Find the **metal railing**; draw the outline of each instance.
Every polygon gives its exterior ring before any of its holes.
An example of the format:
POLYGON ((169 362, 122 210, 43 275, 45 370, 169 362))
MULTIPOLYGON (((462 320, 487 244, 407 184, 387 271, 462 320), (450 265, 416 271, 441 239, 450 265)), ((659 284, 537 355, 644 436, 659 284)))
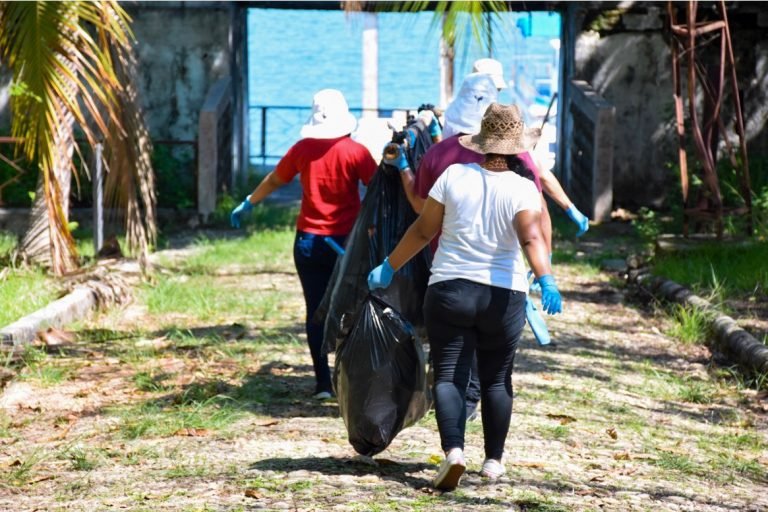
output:
MULTIPOLYGON (((248 105, 249 139, 249 149, 248 160, 252 163, 261 161, 261 166, 274 165, 298 139, 299 127, 305 123, 312 111, 311 107, 295 106, 282 106, 248 105)), ((377 117, 387 118, 392 117, 394 112, 404 112, 406 117, 416 113, 416 109, 395 108, 387 109, 382 108, 374 109, 350 108, 350 112, 359 117, 364 113, 375 113, 377 117)))

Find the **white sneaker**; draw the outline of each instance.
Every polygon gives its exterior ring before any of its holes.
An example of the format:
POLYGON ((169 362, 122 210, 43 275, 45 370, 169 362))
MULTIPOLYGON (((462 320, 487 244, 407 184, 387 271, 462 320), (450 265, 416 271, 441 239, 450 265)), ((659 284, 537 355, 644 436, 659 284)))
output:
POLYGON ((320 401, 328 400, 328 399, 332 398, 332 394, 330 392, 326 391, 322 391, 313 395, 313 398, 320 401))
POLYGON ((493 459, 486 459, 483 464, 480 472, 481 476, 494 480, 499 478, 505 473, 505 469, 503 465, 498 461, 493 459))
POLYGON ((437 474, 433 481, 433 485, 436 489, 443 490, 452 490, 457 487, 466 468, 463 452, 460 448, 452 448, 447 454, 439 469, 437 474))

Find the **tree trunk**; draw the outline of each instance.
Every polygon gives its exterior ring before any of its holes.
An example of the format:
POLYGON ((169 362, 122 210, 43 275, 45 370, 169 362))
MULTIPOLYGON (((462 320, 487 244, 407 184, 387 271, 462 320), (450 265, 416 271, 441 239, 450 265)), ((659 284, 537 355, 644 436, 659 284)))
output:
MULTIPOLYGON (((60 274, 72 269, 76 266, 76 255, 69 244, 64 240, 70 235, 61 233, 51 220, 56 213, 50 211, 44 188, 44 179, 41 174, 37 188, 35 198, 30 213, 29 223, 20 245, 20 254, 25 261, 38 265, 53 269, 55 273, 60 274)), ((53 178, 57 181, 59 193, 52 199, 61 205, 65 227, 68 220, 72 172, 71 167, 74 150, 73 117, 69 115, 62 123, 60 131, 56 135, 55 157, 53 163, 53 178)))

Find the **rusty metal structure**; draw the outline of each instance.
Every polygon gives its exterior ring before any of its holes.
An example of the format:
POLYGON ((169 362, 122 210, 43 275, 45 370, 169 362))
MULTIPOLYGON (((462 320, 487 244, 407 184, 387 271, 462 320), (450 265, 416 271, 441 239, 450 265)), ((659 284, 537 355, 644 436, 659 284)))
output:
POLYGON ((682 3, 669 1, 667 6, 671 37, 672 72, 679 151, 680 177, 684 210, 683 221, 683 234, 688 237, 690 221, 697 227, 705 222, 714 222, 718 239, 722 238, 724 227, 724 215, 746 215, 746 231, 749 236, 753 232, 751 190, 745 133, 730 29, 725 2, 720 1, 699 20, 700 14, 696 0, 686 2, 684 11, 677 7, 682 3), (738 174, 739 192, 745 205, 725 208, 716 165, 719 140, 721 135, 732 165, 738 174), (702 184, 695 198, 689 197, 690 177, 686 145, 685 108, 686 99, 691 136, 699 163, 702 184), (734 118, 734 129, 739 138, 738 151, 728 139, 723 114, 726 98, 730 101, 734 118), (719 62, 714 58, 710 47, 719 43, 719 62), (700 116, 696 95, 702 91, 702 111, 700 116), (725 81, 730 82, 731 94, 725 95, 725 81), (687 97, 682 96, 683 78, 687 86, 687 97))

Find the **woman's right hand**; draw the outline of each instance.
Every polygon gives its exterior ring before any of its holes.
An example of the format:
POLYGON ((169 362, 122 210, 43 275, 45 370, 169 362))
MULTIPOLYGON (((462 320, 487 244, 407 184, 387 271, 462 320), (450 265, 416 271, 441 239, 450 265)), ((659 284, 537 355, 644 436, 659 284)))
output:
POLYGON ((542 297, 542 306, 545 312, 552 315, 562 312, 562 301, 560 293, 555 283, 554 277, 550 274, 539 276, 538 281, 541 287, 542 297))
POLYGON ((369 274, 367 279, 369 290, 373 290, 379 288, 385 288, 390 285, 394 274, 394 270, 386 257, 382 264, 372 270, 369 274))
POLYGON ((230 221, 233 228, 239 229, 241 225, 241 221, 240 217, 244 214, 249 212, 254 209, 254 205, 250 201, 250 195, 245 200, 232 211, 230 217, 230 221))
POLYGON ((394 167, 402 172, 409 167, 409 165, 405 151, 405 150, 402 144, 398 144, 393 142, 386 145, 384 149, 382 161, 386 164, 394 167))

